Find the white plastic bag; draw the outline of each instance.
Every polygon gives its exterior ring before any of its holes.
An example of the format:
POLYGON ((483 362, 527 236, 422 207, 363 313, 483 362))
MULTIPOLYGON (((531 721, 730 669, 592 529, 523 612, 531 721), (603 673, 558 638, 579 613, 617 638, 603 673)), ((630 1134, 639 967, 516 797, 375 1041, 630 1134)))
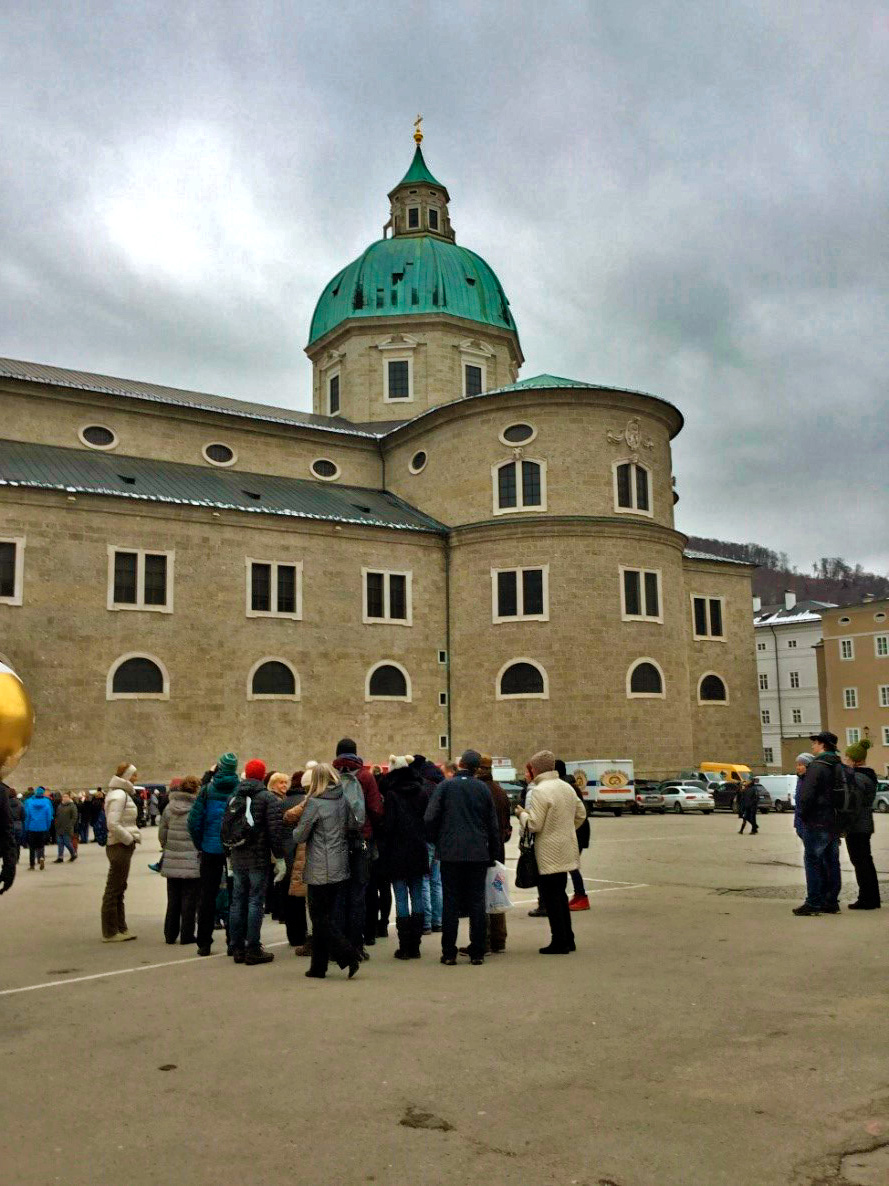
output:
POLYGON ((487 869, 486 900, 486 911, 490 914, 497 914, 504 913, 513 908, 509 895, 508 878, 508 871, 502 863, 496 862, 494 866, 487 869))

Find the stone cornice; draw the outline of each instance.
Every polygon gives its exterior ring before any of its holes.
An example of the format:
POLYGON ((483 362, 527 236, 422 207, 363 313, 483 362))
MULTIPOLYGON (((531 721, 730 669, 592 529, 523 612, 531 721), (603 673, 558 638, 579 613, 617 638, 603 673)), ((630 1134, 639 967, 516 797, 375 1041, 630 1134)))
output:
POLYGON ((652 543, 658 543, 675 548, 682 555, 688 538, 674 529, 656 523, 628 520, 624 517, 573 515, 521 515, 513 518, 505 517, 452 527, 448 536, 452 545, 509 539, 517 540, 553 536, 597 536, 603 538, 631 539, 652 543))

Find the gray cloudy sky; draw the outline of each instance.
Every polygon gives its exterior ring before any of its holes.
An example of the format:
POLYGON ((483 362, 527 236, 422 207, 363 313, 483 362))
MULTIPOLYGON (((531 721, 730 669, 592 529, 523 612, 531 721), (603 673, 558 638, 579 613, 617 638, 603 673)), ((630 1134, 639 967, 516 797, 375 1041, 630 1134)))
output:
POLYGON ((3 165, 0 177, 0 354, 305 408, 310 406, 310 371, 303 352, 313 304, 327 279, 380 234, 388 209, 385 195, 410 163, 412 118, 424 113, 428 165, 449 186, 458 240, 489 259, 510 297, 527 360, 524 377, 543 371, 659 393, 680 406, 688 422, 676 445, 680 528, 690 533, 761 542, 804 564, 825 553, 889 570, 886 392, 889 6, 868 0, 588 2, 302 3, 19 3, 6 1, 0 39, 3 165))

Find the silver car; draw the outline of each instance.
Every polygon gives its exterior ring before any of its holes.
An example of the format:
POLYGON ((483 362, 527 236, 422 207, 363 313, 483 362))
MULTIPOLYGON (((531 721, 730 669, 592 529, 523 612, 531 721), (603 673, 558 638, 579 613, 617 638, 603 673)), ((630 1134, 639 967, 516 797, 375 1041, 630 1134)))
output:
POLYGON ((695 782, 682 782, 670 781, 659 785, 658 789, 663 797, 665 809, 680 813, 696 811, 706 814, 712 813, 715 808, 714 798, 711 792, 695 782))

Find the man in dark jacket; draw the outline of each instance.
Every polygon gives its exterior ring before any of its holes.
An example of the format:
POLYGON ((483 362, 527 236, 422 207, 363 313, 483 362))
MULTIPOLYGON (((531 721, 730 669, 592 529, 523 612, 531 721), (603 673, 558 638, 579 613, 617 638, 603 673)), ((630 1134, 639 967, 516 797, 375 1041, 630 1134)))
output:
MULTIPOLYGON (((343 738, 337 743, 335 759, 332 764, 339 774, 350 775, 358 780, 364 800, 365 818, 361 833, 368 850, 368 860, 354 863, 345 893, 341 896, 346 916, 341 921, 350 943, 366 957, 365 946, 375 944, 377 934, 375 910, 373 920, 367 904, 369 894, 378 900, 380 879, 379 850, 384 811, 382 798, 375 777, 357 754, 357 744, 352 738, 343 738)), ((386 918, 388 928, 388 904, 386 918)))
POLYGON ((271 962, 275 956, 261 945, 261 929, 264 913, 267 882, 273 856, 283 863, 284 851, 282 840, 282 801, 266 788, 264 782, 266 768, 262 761, 255 759, 246 763, 243 779, 226 809, 222 833, 225 838, 226 816, 242 813, 249 827, 247 838, 243 843, 230 849, 229 857, 233 876, 233 884, 229 930, 234 962, 255 965, 271 962))
POLYGON ((745 782, 739 797, 739 815, 741 822, 739 834, 743 834, 747 824, 751 824, 751 834, 755 835, 758 831, 757 817, 759 784, 755 778, 751 778, 745 782))
POLYGON ((861 910, 872 910, 881 908, 881 899, 878 877, 874 864, 871 849, 871 837, 874 831, 873 808, 878 782, 876 772, 865 764, 871 744, 869 738, 864 738, 846 748, 845 753, 852 767, 851 772, 860 796, 861 804, 856 817, 844 826, 847 852, 854 868, 859 891, 857 900, 849 905, 848 909, 861 910))
POLYGON ((0 780, 0 863, 0 895, 12 888, 15 879, 18 856, 18 847, 16 843, 10 806, 11 789, 0 780))
POLYGON ((237 756, 233 753, 226 753, 219 758, 215 768, 205 773, 203 785, 188 816, 187 827, 193 843, 200 854, 200 885, 196 935, 199 956, 210 956, 212 947, 217 900, 225 868, 226 860, 221 838, 221 824, 225 809, 239 784, 237 756))
POLYGON ((4 789, 8 794, 8 801, 12 824, 13 838, 15 846, 15 860, 17 865, 19 859, 24 835, 23 812, 21 801, 13 788, 0 783, 0 795, 4 789))
POLYGON ((824 913, 835 914, 840 912, 838 899, 841 886, 839 858, 839 836, 833 797, 840 757, 837 751, 837 738, 835 734, 825 731, 811 737, 814 758, 807 768, 797 795, 797 830, 803 844, 807 894, 805 903, 792 912, 798 916, 810 916, 824 913))
POLYGON ((440 783, 434 791, 425 815, 427 834, 438 850, 441 861, 443 897, 442 940, 442 964, 456 965, 459 916, 468 913, 470 928, 469 954, 473 965, 483 964, 486 944, 486 886, 487 868, 493 864, 500 845, 500 833, 490 789, 475 776, 481 763, 480 753, 468 749, 462 756, 456 776, 440 783))

